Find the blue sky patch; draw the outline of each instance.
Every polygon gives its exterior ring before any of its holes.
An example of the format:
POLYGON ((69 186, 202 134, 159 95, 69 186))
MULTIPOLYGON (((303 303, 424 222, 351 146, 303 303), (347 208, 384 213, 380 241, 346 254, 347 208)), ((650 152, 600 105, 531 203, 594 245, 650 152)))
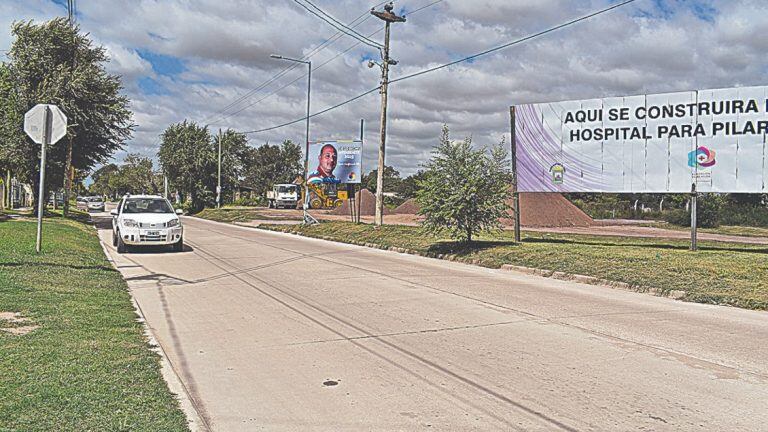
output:
POLYGON ((156 80, 150 77, 140 77, 137 82, 139 87, 144 94, 151 95, 161 95, 168 94, 168 92, 163 85, 156 80))
POLYGON ((156 53, 152 51, 141 49, 137 51, 140 57, 147 61, 152 65, 153 69, 157 74, 165 76, 174 76, 182 73, 187 70, 187 69, 183 61, 179 58, 172 56, 156 53))

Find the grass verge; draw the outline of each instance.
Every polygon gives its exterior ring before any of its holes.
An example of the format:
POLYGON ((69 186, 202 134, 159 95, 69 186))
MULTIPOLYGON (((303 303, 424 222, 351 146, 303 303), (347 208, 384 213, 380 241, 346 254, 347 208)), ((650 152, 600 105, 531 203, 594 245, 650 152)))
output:
MULTIPOLYGON (((707 233, 748 237, 763 237, 768 238, 768 228, 740 226, 726 226, 725 225, 715 228, 699 228, 698 231, 707 233)), ((690 232, 690 227, 683 227, 666 223, 649 223, 647 226, 658 228, 690 232)))
MULTIPOLYGON (((31 220, 11 220, 0 222, 0 312, 18 313, 39 328, 21 336, 0 332, 0 430, 5 431, 184 431, 188 429, 185 417, 161 376, 157 354, 151 352, 136 317, 125 282, 106 260, 95 233, 89 225, 59 217, 44 220, 43 254, 34 253, 36 222, 31 220)), ((6 320, 0 327, 11 327, 6 320)))
POLYGON ((231 223, 234 222, 249 222, 255 220, 275 221, 294 220, 302 221, 302 215, 296 212, 284 211, 285 215, 279 214, 280 210, 271 210, 263 208, 228 208, 224 207, 219 209, 205 209, 194 216, 214 221, 231 223))
POLYGON ((652 288, 665 292, 676 290, 685 292, 684 300, 706 303, 729 305, 753 309, 768 310, 768 247, 718 242, 700 242, 700 252, 690 252, 688 242, 683 240, 650 239, 524 232, 522 244, 514 244, 511 231, 484 237, 471 244, 461 244, 425 234, 417 227, 389 225, 376 229, 371 225, 345 222, 326 222, 316 225, 262 225, 258 228, 285 232, 355 244, 366 244, 384 248, 394 247, 429 256, 447 255, 456 260, 493 268, 508 264, 590 276, 629 284, 641 291, 652 288))

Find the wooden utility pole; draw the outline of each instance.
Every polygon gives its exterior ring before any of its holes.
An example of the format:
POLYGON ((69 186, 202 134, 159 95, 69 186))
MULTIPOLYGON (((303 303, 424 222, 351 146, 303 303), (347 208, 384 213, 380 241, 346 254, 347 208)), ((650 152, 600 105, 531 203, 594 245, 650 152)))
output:
POLYGON ((388 91, 388 73, 390 64, 396 64, 396 62, 390 59, 389 45, 390 41, 390 24, 394 22, 406 22, 405 17, 398 16, 392 12, 394 8, 393 3, 391 2, 384 6, 384 12, 378 12, 372 9, 371 14, 385 21, 385 40, 382 57, 383 62, 381 66, 382 71, 381 90, 381 117, 380 138, 377 171, 377 182, 375 220, 375 225, 379 226, 383 225, 384 202, 383 201, 383 181, 385 162, 385 153, 388 91))

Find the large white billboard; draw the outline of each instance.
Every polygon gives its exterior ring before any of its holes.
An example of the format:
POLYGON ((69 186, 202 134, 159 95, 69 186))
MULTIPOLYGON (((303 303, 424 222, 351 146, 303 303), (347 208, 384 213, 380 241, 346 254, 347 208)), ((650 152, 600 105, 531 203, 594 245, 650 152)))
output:
POLYGON ((765 142, 768 131, 768 87, 737 88, 522 105, 516 107, 515 132, 519 192, 592 192, 675 193, 690 192, 693 182, 700 192, 768 193, 768 150, 765 142))

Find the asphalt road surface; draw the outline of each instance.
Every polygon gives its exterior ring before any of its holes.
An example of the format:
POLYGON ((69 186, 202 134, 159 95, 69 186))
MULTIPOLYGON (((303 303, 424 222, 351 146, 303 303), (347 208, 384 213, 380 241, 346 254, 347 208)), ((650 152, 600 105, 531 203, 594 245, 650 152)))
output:
MULTIPOLYGON (((118 255, 112 246, 107 247, 203 421, 202 428, 219 431, 325 431, 418 430, 451 431, 489 430, 562 431, 768 431, 768 313, 680 302, 648 295, 560 281, 192 219, 183 218, 188 249, 183 253, 155 250, 118 255)), ((100 231, 103 242, 112 245, 109 230, 100 231)))

